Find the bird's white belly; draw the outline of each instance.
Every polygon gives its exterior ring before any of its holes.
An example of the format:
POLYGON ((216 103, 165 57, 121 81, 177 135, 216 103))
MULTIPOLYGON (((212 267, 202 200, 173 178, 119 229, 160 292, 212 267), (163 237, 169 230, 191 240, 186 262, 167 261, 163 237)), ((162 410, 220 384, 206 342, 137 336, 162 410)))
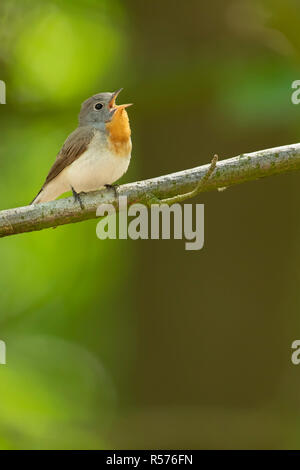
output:
POLYGON ((84 192, 93 191, 98 189, 106 184, 111 184, 118 180, 127 170, 129 165, 131 154, 125 157, 116 155, 108 149, 97 149, 90 147, 86 152, 71 164, 66 170, 66 176, 70 185, 74 188, 76 192, 84 192))

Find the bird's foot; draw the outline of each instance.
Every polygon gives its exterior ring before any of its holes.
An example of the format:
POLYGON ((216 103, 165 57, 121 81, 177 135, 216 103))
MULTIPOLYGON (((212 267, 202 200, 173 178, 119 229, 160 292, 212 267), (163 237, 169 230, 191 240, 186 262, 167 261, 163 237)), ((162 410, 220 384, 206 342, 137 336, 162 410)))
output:
POLYGON ((112 189, 114 192, 115 197, 117 198, 119 185, 115 184, 116 185, 107 184, 103 185, 108 189, 112 189))
POLYGON ((83 211, 84 207, 84 206, 79 193, 78 194, 72 186, 72 191, 75 202, 79 202, 80 206, 83 211))

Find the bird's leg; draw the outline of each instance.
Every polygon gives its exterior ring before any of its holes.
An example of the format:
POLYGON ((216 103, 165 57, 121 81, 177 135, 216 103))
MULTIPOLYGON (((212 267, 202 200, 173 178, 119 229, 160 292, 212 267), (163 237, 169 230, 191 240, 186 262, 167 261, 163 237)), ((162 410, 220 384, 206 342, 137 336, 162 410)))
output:
POLYGON ((79 202, 80 206, 82 210, 84 209, 84 205, 83 204, 79 193, 77 193, 73 187, 71 187, 73 195, 75 202, 79 202))
POLYGON ((108 189, 112 189, 114 190, 114 194, 117 199, 118 192, 117 194, 117 191, 119 187, 119 185, 117 184, 114 185, 108 184, 103 185, 108 189))

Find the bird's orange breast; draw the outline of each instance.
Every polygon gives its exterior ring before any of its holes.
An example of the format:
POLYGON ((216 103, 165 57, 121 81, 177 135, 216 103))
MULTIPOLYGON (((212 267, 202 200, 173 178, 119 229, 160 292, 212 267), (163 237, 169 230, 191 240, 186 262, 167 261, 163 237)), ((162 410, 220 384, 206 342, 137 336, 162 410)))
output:
POLYGON ((106 124, 106 128, 108 132, 108 137, 109 145, 114 153, 120 157, 129 155, 131 151, 131 138, 130 140, 131 133, 128 115, 125 109, 120 107, 120 108, 116 110, 113 118, 110 122, 106 124))

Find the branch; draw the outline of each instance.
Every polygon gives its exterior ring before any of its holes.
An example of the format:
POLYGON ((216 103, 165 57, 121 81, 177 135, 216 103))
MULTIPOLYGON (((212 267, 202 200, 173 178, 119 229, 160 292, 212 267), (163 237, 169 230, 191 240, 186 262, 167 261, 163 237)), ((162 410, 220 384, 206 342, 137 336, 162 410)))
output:
MULTIPOLYGON (((119 195, 127 196, 128 205, 138 202, 149 206, 154 202, 165 203, 169 204, 190 198, 199 193, 226 187, 272 175, 300 169, 300 144, 294 144, 251 153, 217 162, 217 156, 209 164, 159 177, 120 186, 118 190, 119 195)), ((93 192, 81 196, 84 206, 84 210, 72 197, 61 199, 56 201, 1 211, 0 216, 0 237, 26 232, 41 230, 50 227, 83 221, 89 219, 96 218, 97 207, 101 204, 113 204, 118 210, 118 200, 113 190, 105 190, 93 192)))

